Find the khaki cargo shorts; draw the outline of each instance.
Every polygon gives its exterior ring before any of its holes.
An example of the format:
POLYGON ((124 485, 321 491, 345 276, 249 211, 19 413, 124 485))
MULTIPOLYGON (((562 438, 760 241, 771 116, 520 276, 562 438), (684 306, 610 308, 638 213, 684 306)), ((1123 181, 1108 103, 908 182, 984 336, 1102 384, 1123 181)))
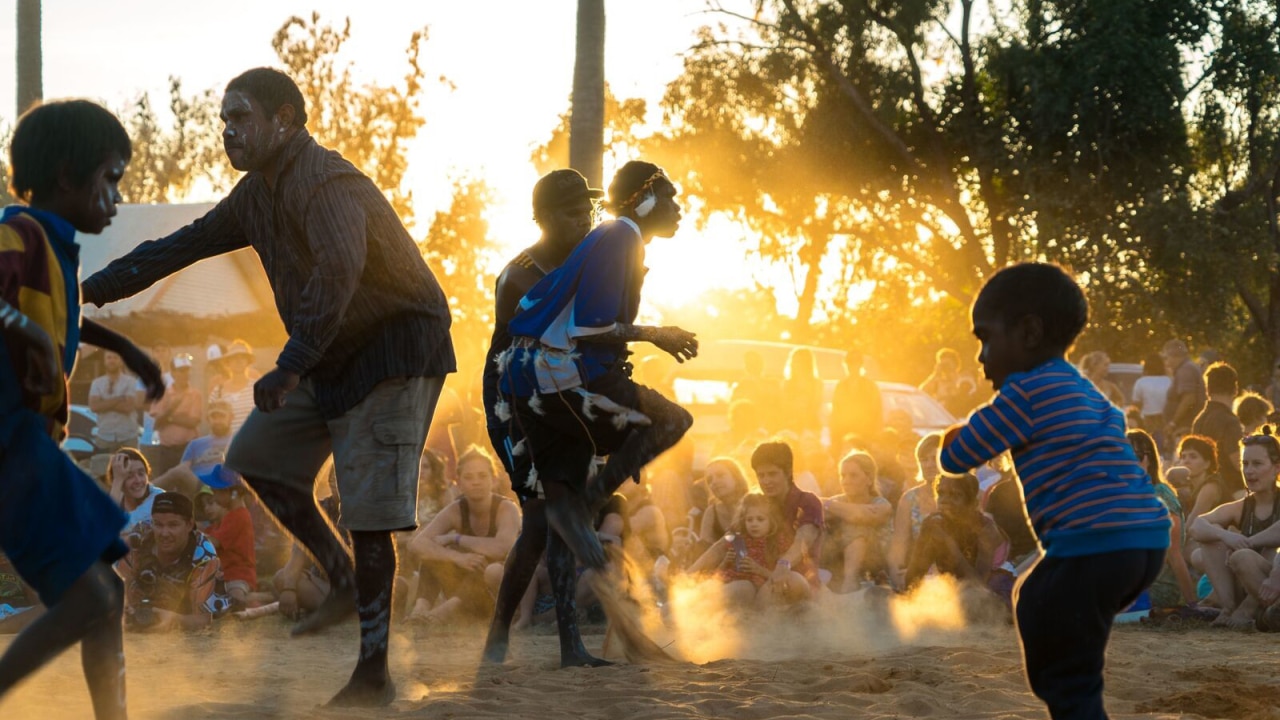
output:
POLYGON ((334 457, 343 527, 356 531, 391 531, 417 528, 416 516, 419 464, 430 423, 445 378, 399 378, 382 381, 358 404, 341 417, 325 421, 316 403, 312 383, 308 378, 286 396, 286 405, 268 414, 254 409, 233 439, 225 463, 255 484, 266 482, 285 484, 311 494, 320 470, 331 453, 334 457))

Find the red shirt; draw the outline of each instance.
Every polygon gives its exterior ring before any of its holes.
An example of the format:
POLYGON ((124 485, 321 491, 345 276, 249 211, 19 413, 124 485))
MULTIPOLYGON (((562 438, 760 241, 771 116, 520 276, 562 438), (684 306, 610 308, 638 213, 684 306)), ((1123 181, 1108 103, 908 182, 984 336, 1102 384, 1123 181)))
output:
POLYGON ((819 530, 818 535, 798 564, 791 568, 816 584, 818 580, 817 565, 821 555, 824 521, 824 514, 822 502, 816 495, 802 490, 792 483, 788 493, 779 508, 783 519, 783 526, 779 533, 779 548, 783 554, 790 549, 799 528, 805 525, 813 525, 819 530))
POLYGON ((247 582, 252 591, 257 589, 256 559, 252 519, 246 507, 232 508, 223 519, 207 528, 205 534, 217 543, 217 551, 221 564, 224 580, 229 582, 238 580, 247 582))

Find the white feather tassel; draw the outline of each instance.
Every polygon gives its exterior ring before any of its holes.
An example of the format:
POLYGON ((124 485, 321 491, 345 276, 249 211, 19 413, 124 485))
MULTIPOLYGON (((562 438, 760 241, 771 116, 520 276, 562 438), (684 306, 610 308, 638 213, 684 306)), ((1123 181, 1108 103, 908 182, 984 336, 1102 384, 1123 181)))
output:
POLYGON ((656 206, 656 195, 651 191, 646 194, 644 199, 635 206, 635 213, 638 218, 643 218, 653 211, 656 206))

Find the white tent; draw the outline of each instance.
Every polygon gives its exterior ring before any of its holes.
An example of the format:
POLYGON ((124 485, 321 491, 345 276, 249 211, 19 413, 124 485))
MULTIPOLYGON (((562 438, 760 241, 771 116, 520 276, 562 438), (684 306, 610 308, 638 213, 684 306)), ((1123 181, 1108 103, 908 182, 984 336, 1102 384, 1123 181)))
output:
MULTIPOLYGON (((160 281, 141 293, 101 308, 85 305, 82 312, 89 317, 116 317, 151 311, 168 312, 196 317, 224 316, 275 310, 272 293, 258 257, 252 249, 245 249, 204 260, 160 281)), ((99 236, 79 235, 77 239, 81 246, 81 277, 86 278, 143 242, 160 238, 190 223, 210 210, 214 204, 121 205, 111 225, 99 236)))

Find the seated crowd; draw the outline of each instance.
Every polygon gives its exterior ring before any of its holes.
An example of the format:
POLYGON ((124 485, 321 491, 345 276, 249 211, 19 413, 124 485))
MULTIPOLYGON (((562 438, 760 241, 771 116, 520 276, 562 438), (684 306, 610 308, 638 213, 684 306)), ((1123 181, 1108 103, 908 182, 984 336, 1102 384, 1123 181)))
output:
MULTIPOLYGON (((917 436, 909 414, 883 408, 875 384, 863 375, 861 354, 850 352, 828 417, 813 400, 813 357, 793 356, 790 385, 773 386, 750 353, 728 409, 728 429, 708 451, 687 439, 621 488, 596 519, 600 540, 619 545, 647 575, 658 602, 681 577, 721 588, 726 602, 749 609, 803 603, 823 593, 850 594, 879 586, 883 592, 910 593, 930 575, 951 576, 960 586, 1008 608, 1015 580, 1037 560, 1039 551, 1009 458, 999 458, 971 474, 947 475, 938 470, 941 432, 917 436), (814 415, 814 422, 788 422, 794 414, 814 415)), ((227 355, 237 361, 207 397, 190 389, 190 356, 178 356, 172 367, 183 400, 157 403, 152 412, 169 441, 156 456, 113 439, 100 465, 103 485, 130 516, 124 535, 133 550, 116 565, 127 587, 126 626, 135 631, 206 627, 223 616, 247 618, 278 613, 294 619, 315 609, 330 589, 324 572, 276 526, 236 475, 221 466, 251 379, 247 345, 238 342, 227 355), (194 407, 204 412, 201 424, 189 421, 194 407)), ((1148 593, 1153 619, 1205 619, 1227 628, 1280 630, 1280 441, 1270 434, 1272 404, 1260 394, 1239 392, 1236 372, 1221 361, 1194 372, 1181 342, 1170 341, 1159 374, 1144 375, 1131 390, 1129 442, 1173 521, 1166 567, 1148 593)), ((420 465, 419 530, 401 535, 395 611, 422 625, 488 620, 507 557, 521 529, 521 511, 501 466, 479 442, 465 399, 450 393, 443 431, 433 430, 420 465)), ((922 388, 960 414, 982 400, 972 377, 964 375, 954 352, 939 352, 937 366, 922 388)), ((42 610, 0 557, 0 632, 16 632, 42 610)), ((540 565, 520 607, 515 628, 555 621, 546 569, 540 565)), ((1126 390, 1108 379, 1105 353, 1087 354, 1081 369, 1113 403, 1126 403, 1126 390)), ((331 476, 317 500, 331 522, 341 528, 341 503, 331 476)), ((589 581, 578 583, 580 612, 597 615, 589 581)), ((115 411, 129 407, 129 395, 121 390, 115 411)), ((102 382, 104 396, 128 382, 102 382)))

